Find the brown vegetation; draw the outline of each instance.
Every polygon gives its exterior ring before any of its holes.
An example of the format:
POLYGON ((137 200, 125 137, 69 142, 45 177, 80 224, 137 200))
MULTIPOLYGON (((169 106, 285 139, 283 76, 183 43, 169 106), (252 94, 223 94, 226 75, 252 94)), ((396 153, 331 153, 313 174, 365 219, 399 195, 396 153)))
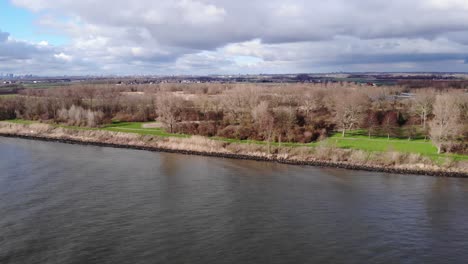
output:
POLYGON ((438 95, 435 100, 434 107, 434 117, 430 124, 431 130, 430 134, 432 139, 438 147, 438 152, 441 153, 443 149, 450 151, 457 146, 456 142, 466 133, 467 121, 466 116, 466 107, 468 96, 467 94, 459 94, 456 93, 452 94, 448 94, 438 95))
POLYGON ((20 118, 80 126, 99 126, 115 120, 124 121, 160 121, 168 132, 239 139, 263 140, 269 142, 298 142, 306 143, 323 139, 339 130, 344 136, 346 131, 358 129, 366 129, 369 136, 402 137, 409 139, 431 137, 439 146, 440 151, 467 153, 468 128, 467 99, 466 93, 449 89, 411 89, 401 86, 390 86, 372 87, 359 84, 342 82, 338 83, 304 84, 174 84, 122 85, 102 84, 98 85, 82 84, 61 88, 23 90, 19 96, 0 98, 0 119, 20 118), (403 92, 413 92, 414 96, 398 96, 403 92))

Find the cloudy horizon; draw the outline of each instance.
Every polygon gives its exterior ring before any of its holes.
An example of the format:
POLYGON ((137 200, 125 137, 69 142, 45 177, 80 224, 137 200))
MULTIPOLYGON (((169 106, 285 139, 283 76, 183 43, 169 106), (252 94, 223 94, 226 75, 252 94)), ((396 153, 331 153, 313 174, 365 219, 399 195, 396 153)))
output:
POLYGON ((61 0, 0 0, 0 73, 47 75, 109 75, 152 74, 157 75, 180 74, 232 74, 341 72, 468 72, 468 0, 418 0, 410 1, 352 0, 309 1, 303 0, 252 0, 248 1, 210 0, 143 0, 129 1, 117 0, 83 1, 61 0))

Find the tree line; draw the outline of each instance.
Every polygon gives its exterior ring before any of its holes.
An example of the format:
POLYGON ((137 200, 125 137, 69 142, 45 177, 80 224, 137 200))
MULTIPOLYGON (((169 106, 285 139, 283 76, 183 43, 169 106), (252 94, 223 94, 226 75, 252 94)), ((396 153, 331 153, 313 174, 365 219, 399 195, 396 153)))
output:
POLYGON ((161 121, 168 132, 239 139, 263 140, 269 142, 299 142, 306 143, 321 140, 339 131, 344 137, 349 132, 370 136, 406 138, 410 140, 421 138, 431 139, 441 152, 467 153, 468 125, 468 94, 463 90, 435 88, 421 88, 413 89, 401 85, 373 87, 352 83, 294 84, 222 84, 157 84, 149 85, 82 84, 59 88, 23 90, 16 97, 0 97, 0 119, 11 119, 18 118, 80 126, 98 127, 116 121, 161 121))

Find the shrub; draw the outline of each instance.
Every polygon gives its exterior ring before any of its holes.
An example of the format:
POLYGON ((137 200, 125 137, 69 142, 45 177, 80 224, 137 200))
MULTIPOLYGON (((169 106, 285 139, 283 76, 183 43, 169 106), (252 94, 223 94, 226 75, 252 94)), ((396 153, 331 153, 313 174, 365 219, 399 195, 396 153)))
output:
POLYGON ((70 109, 60 109, 58 112, 58 119, 60 122, 64 122, 69 125, 78 126, 83 126, 96 127, 103 124, 104 116, 103 112, 97 111, 86 110, 79 106, 72 105, 70 109))

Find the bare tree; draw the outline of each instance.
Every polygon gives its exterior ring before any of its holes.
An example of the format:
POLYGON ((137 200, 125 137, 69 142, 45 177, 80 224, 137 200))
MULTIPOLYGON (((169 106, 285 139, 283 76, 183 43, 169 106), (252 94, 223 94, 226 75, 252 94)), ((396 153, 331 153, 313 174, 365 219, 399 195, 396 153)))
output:
POLYGON ((224 110, 232 117, 233 121, 239 123, 242 118, 246 113, 248 114, 258 105, 259 95, 259 87, 255 87, 251 85, 237 85, 232 89, 225 92, 222 102, 224 110))
POLYGON ((252 110, 252 116, 254 120, 258 126, 259 131, 261 131, 261 133, 267 141, 268 147, 268 151, 270 154, 271 150, 271 141, 273 136, 274 128, 274 118, 269 109, 269 107, 268 102, 264 101, 261 102, 261 103, 252 110))
POLYGON ((388 140, 390 140, 390 135, 393 134, 398 126, 398 117, 396 112, 390 111, 391 112, 387 112, 384 117, 382 123, 382 129, 384 130, 387 135, 388 140))
POLYGON ((182 99, 172 94, 168 93, 165 93, 158 96, 157 101, 157 114, 160 120, 165 126, 169 128, 170 133, 174 133, 174 126, 177 122, 183 103, 182 99))
POLYGON ((78 90, 80 97, 81 97, 86 100, 87 104, 89 104, 90 109, 93 109, 94 105, 94 100, 96 96, 97 92, 97 88, 96 87, 88 86, 84 86, 79 89, 78 90))
POLYGON ((433 106, 435 99, 435 92, 432 90, 422 90, 424 91, 417 92, 415 96, 413 107, 413 111, 420 117, 422 126, 424 131, 426 130, 426 125, 428 117, 428 116, 432 114, 433 106))
POLYGON ((379 126, 379 120, 376 112, 370 111, 364 121, 364 125, 368 132, 368 137, 370 138, 372 134, 379 126))
POLYGON ((410 120, 411 121, 406 123, 407 127, 407 128, 406 132, 408 137, 408 141, 409 141, 416 137, 418 133, 418 130, 416 125, 410 120))
POLYGON ((342 135, 344 138, 346 130, 350 130, 362 122, 362 120, 365 116, 366 110, 369 105, 369 98, 365 94, 357 93, 345 93, 341 92, 335 96, 335 119, 339 128, 342 130, 342 135))
POLYGON ((13 100, 6 98, 4 98, 0 97, 0 120, 12 119, 16 117, 15 110, 15 106, 16 106, 14 98, 13 100))
POLYGON ((87 110, 86 115, 87 126, 90 127, 95 127, 101 124, 102 124, 103 117, 104 115, 101 111, 97 111, 87 110))
POLYGON ((305 114, 305 116, 307 116, 312 112, 318 109, 323 105, 324 93, 320 90, 316 90, 311 92, 307 92, 302 98, 301 102, 301 106, 300 108, 304 110, 305 114))
POLYGON ((430 135, 432 140, 436 145, 439 153, 441 153, 443 148, 447 145, 456 141, 457 136, 459 136, 461 131, 463 128, 463 122, 461 122, 461 118, 462 114, 459 104, 459 100, 456 94, 445 94, 441 95, 438 95, 435 100, 433 112, 434 116, 433 120, 430 123, 430 135))
POLYGON ((296 119, 294 111, 291 110, 291 108, 279 108, 281 109, 277 109, 274 113, 274 120, 275 118, 274 124, 278 137, 278 141, 281 147, 282 137, 282 136, 286 134, 286 136, 288 132, 295 123, 296 119))

